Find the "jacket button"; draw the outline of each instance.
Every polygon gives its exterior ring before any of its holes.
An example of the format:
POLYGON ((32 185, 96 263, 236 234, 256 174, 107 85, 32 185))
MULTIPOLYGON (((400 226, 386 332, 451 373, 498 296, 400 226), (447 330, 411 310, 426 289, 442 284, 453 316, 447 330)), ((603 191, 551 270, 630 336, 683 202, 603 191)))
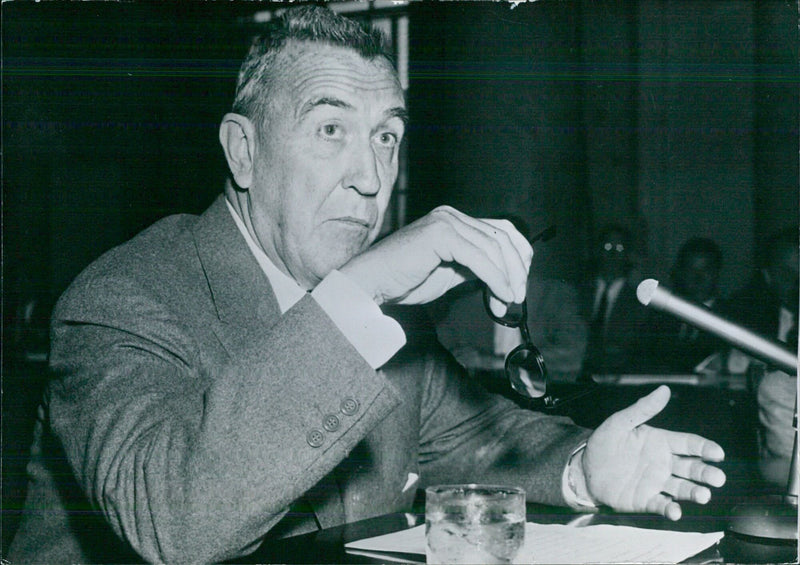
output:
POLYGON ((307 442, 310 446, 315 448, 320 447, 324 443, 325 437, 323 431, 316 429, 312 429, 307 435, 307 442))
POLYGON ((358 411, 360 406, 357 400, 353 398, 349 397, 343 400, 340 405, 340 411, 344 414, 349 416, 354 415, 358 411))
POLYGON ((334 432, 339 428, 340 422, 339 418, 335 414, 330 414, 325 416, 323 420, 323 426, 326 431, 330 432, 334 432))

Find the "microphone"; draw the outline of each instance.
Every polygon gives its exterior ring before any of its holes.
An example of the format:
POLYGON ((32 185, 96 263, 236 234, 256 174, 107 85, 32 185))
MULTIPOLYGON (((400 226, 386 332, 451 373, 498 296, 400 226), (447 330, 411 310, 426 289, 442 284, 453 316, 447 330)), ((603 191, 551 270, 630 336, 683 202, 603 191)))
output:
POLYGON ((658 280, 646 279, 637 286, 637 297, 640 303, 669 313, 697 327, 715 335, 738 348, 767 363, 773 365, 790 374, 797 374, 798 357, 777 342, 765 338, 717 315, 705 308, 683 299, 673 294, 667 289, 659 285, 658 280))
MULTIPOLYGON (((727 546, 750 562, 778 562, 789 561, 783 557, 789 554, 794 561, 797 556, 798 524, 798 448, 797 403, 795 403, 794 427, 795 438, 789 478, 785 495, 778 500, 767 499, 763 502, 738 505, 733 508, 728 530, 733 535, 727 546)), ((797 355, 776 342, 765 338, 717 315, 705 308, 676 296, 653 279, 646 279, 637 286, 637 297, 640 303, 669 313, 696 327, 707 331, 757 358, 782 370, 791 375, 797 375, 798 367, 797 355)))

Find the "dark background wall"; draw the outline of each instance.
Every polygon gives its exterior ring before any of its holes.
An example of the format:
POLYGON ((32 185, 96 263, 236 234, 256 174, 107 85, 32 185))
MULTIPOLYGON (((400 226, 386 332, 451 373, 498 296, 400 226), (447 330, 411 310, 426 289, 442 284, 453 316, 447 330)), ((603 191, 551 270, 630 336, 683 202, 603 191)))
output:
POLYGON ((664 278, 680 244, 691 236, 710 236, 721 245, 726 259, 721 282, 726 294, 743 283, 753 266, 754 246, 771 232, 798 219, 798 127, 797 4, 792 2, 708 1, 645 1, 637 2, 536 2, 512 6, 502 3, 428 5, 415 9, 421 17, 412 24, 411 60, 413 64, 410 99, 420 142, 410 144, 411 186, 421 192, 415 200, 422 211, 443 199, 476 214, 512 212, 528 217, 534 229, 556 222, 562 229, 559 238, 540 251, 535 268, 574 280, 585 270, 589 237, 605 222, 621 222, 636 232, 643 275, 664 278))

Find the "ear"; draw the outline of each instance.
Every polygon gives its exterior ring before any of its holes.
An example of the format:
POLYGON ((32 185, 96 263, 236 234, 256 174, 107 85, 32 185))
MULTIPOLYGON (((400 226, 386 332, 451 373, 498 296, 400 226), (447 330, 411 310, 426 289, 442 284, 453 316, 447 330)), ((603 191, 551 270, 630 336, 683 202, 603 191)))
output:
POLYGON ((234 113, 228 113, 223 117, 219 131, 219 138, 230 170, 234 180, 240 188, 247 189, 251 186, 253 178, 253 168, 256 145, 256 134, 254 125, 247 117, 234 113))

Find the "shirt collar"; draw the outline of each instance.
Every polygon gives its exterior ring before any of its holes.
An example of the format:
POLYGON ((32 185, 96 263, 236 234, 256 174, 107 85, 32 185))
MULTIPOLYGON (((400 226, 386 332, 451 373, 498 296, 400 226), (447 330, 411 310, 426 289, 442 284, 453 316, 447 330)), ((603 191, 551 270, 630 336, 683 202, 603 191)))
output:
POLYGON ((298 285, 296 281, 287 275, 280 271, 253 239, 249 233, 244 223, 226 197, 225 201, 237 227, 242 234, 251 252, 269 281, 279 305, 281 313, 285 312, 300 300, 307 292, 298 285))
POLYGON ((796 324, 795 316, 789 309, 784 306, 780 306, 779 318, 778 339, 783 342, 786 342, 790 331, 793 329, 796 324))

